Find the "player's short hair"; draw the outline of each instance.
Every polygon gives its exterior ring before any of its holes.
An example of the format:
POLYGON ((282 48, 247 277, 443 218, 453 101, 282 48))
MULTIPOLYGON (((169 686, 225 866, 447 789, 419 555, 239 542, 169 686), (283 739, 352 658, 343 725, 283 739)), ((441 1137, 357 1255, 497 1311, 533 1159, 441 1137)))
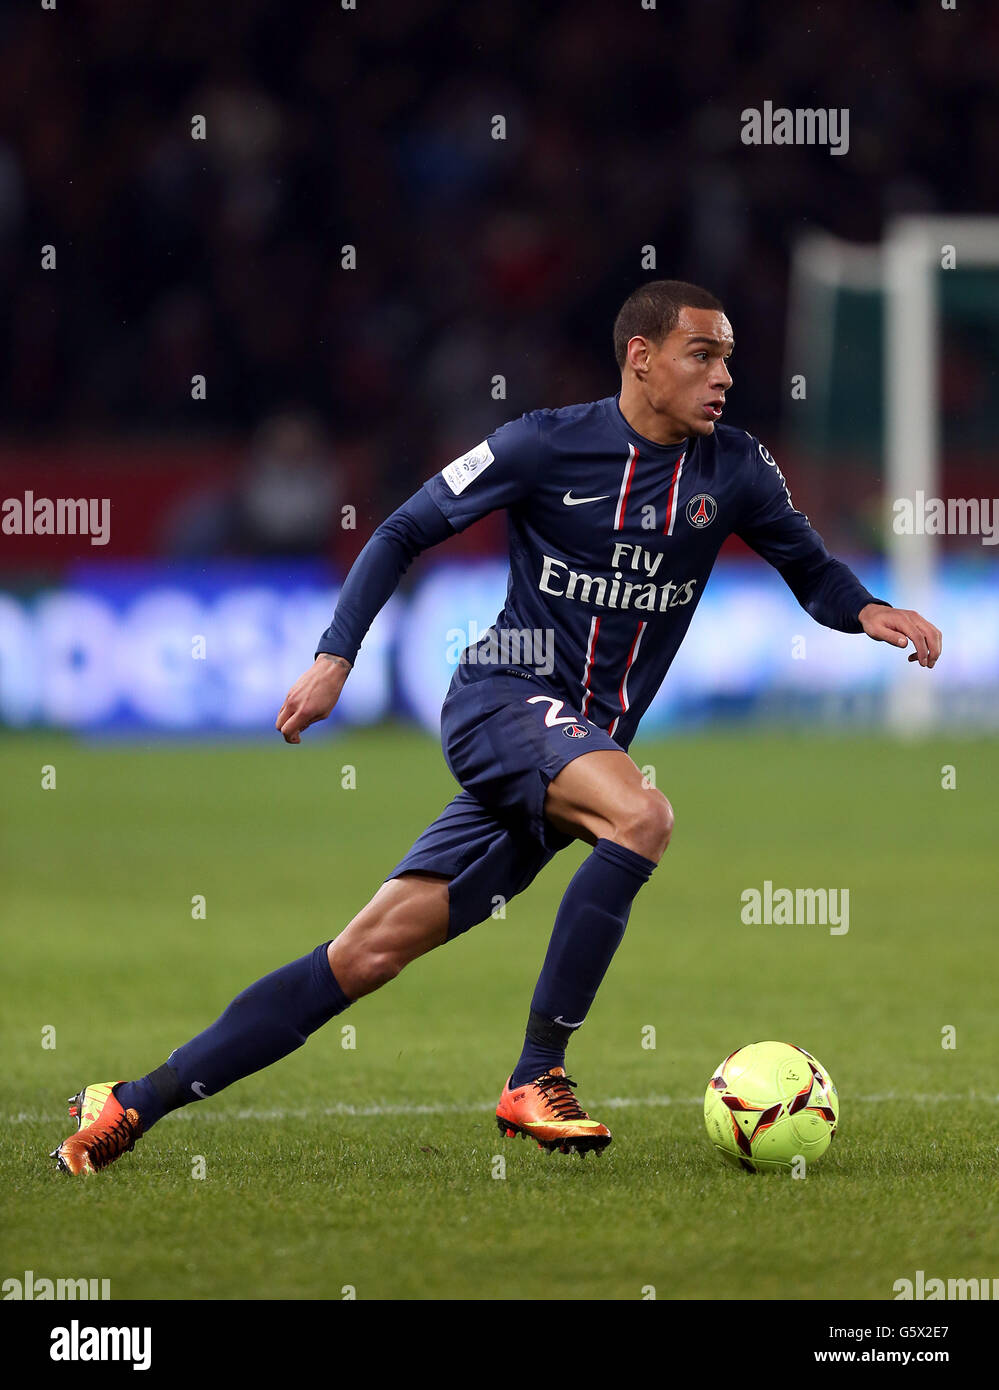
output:
POLYGON ((619 311, 614 324, 613 337, 615 356, 619 367, 623 370, 626 360, 627 345, 632 336, 641 335, 658 344, 677 326, 681 310, 688 307, 724 312, 724 307, 717 297, 701 287, 687 282, 672 280, 659 280, 646 283, 634 291, 626 300, 619 311))

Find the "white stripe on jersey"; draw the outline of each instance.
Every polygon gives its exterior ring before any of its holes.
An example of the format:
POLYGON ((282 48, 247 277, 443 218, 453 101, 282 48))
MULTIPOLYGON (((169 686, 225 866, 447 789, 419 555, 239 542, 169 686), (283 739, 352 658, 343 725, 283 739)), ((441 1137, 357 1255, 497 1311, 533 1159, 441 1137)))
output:
POLYGON ((589 682, 595 648, 597 633, 599 629, 600 620, 599 616, 594 616, 591 620, 582 684, 585 693, 580 713, 585 717, 588 711, 589 702, 592 697, 592 692, 589 688, 589 682))
MULTIPOLYGON (((647 626, 647 621, 642 621, 640 625, 632 646, 625 671, 619 691, 619 695, 622 708, 622 712, 626 713, 629 708, 629 702, 627 690, 628 675, 637 658, 642 637, 647 626)), ((619 714, 614 720, 608 731, 612 738, 616 730, 621 716, 619 714)))
POLYGON ((668 523, 664 534, 672 536, 677 507, 676 503, 685 455, 685 451, 680 457, 676 466, 668 502, 668 523))
POLYGON ((613 529, 617 530, 621 529, 625 504, 634 468, 634 463, 637 456, 637 449, 633 444, 629 444, 629 452, 627 461, 625 465, 615 515, 613 529))

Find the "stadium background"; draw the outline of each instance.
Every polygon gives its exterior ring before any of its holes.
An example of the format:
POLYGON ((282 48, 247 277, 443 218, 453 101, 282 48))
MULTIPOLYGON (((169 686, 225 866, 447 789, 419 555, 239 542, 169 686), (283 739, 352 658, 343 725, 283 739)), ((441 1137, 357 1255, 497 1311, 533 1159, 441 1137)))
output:
MULTIPOLYGON (((70 1184, 46 1157, 68 1130, 63 1097, 89 1081, 153 1068, 248 983, 339 931, 455 789, 430 730, 460 642, 494 618, 503 584, 503 518, 491 517, 416 563, 367 640, 334 719, 288 749, 272 729, 275 712, 330 618, 338 582, 374 526, 433 472, 519 412, 616 391, 610 324, 624 295, 649 276, 692 278, 724 297, 738 338, 728 419, 763 438, 829 546, 883 593, 886 527, 881 301, 858 292, 806 329, 828 368, 792 401, 794 248, 809 231, 874 245, 900 212, 994 213, 999 12, 864 0, 827 4, 514 4, 360 0, 356 10, 259 0, 165 7, 93 1, 0 9, 0 497, 110 497, 112 540, 0 534, 0 911, 5 977, 0 1155, 4 1273, 110 1277, 115 1298, 509 1298, 889 1299, 900 1276, 994 1274, 999 1267, 995 1158, 995 738, 976 733, 999 709, 999 607, 993 551, 973 536, 944 537, 945 570, 924 611, 945 633, 944 657, 930 674, 886 647, 816 627, 762 560, 728 546, 634 755, 677 807, 675 842, 633 911, 625 941, 569 1058, 589 1110, 610 1120, 616 1140, 600 1165, 559 1162, 499 1140, 492 1117, 562 891, 583 847, 570 847, 505 914, 430 956, 344 1017, 358 1035, 348 1050, 335 1023, 283 1064, 168 1117, 108 1174, 70 1184), (843 1123, 835 1144, 806 1182, 756 1183, 716 1161, 699 1118, 704 1086, 721 1057, 749 1040, 794 1040, 818 1055, 841 1089, 843 1123), (740 111, 764 103, 850 109, 850 151, 742 145, 740 111), (739 895, 764 883, 848 887, 851 930, 744 925, 739 895), (889 678, 953 692, 933 736, 899 743, 880 730, 889 678)), ((942 292, 944 496, 994 496, 999 318, 994 275, 956 272, 942 292)))
MULTIPOLYGON (((887 3, 789 6, 718 2, 659 14, 634 5, 374 4, 304 7, 291 22, 280 6, 263 1, 170 11, 105 2, 59 13, 5 10, 0 168, 0 491, 6 496, 110 498, 111 542, 98 549, 75 537, 0 537, 0 721, 94 730, 255 732, 303 665, 332 608, 338 581, 373 528, 426 477, 520 411, 610 395, 618 384, 609 331, 621 299, 643 279, 672 275, 705 283, 724 299, 739 340, 728 419, 764 439, 834 553, 853 561, 874 591, 885 592, 880 300, 845 294, 836 323, 815 322, 812 336, 827 337, 828 377, 792 401, 787 302, 791 252, 801 236, 821 230, 857 244, 878 242, 889 219, 903 212, 987 212, 993 203, 994 77, 999 18, 959 13, 887 3), (769 93, 787 106, 848 106, 851 150, 742 145, 740 112, 769 93), (191 635, 206 636, 204 661, 191 661, 191 635), (42 246, 55 247, 56 269, 41 269, 42 246), (191 138, 196 114, 206 119, 207 139, 191 138), (492 139, 494 115, 505 117, 506 139, 492 139), (191 399, 194 376, 204 376, 205 399, 191 399)), ((890 665, 874 648, 814 628, 775 578, 732 541, 648 727, 662 730, 733 714, 878 721, 890 665), (807 636, 807 660, 790 658, 796 636, 807 636)), ((370 639, 334 724, 399 713, 431 729, 460 641, 491 622, 503 596, 503 519, 495 515, 416 566, 370 639)), ((999 359, 999 275, 956 275, 944 326, 942 431, 947 495, 992 496, 999 359)), ((987 548, 957 535, 934 620, 953 631, 970 603, 977 611, 976 639, 937 671, 938 686, 968 697, 953 718, 986 719, 999 670, 999 624, 987 548)))

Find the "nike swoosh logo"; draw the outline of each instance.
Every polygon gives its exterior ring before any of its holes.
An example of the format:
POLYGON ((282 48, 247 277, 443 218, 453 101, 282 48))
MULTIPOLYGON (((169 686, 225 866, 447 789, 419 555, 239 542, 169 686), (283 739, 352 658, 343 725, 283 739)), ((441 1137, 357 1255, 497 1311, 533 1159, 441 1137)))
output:
MULTIPOLYGON (((561 1015, 555 1018, 554 1022, 563 1026, 573 1028, 579 1028, 585 1020, 582 1020, 578 1023, 574 1023, 564 1020, 561 1015)), ((602 499, 593 499, 597 501, 602 499)))
POLYGON ((571 494, 571 489, 564 494, 563 501, 564 506, 572 506, 602 500, 606 500, 611 495, 604 495, 597 497, 592 497, 574 498, 571 494))

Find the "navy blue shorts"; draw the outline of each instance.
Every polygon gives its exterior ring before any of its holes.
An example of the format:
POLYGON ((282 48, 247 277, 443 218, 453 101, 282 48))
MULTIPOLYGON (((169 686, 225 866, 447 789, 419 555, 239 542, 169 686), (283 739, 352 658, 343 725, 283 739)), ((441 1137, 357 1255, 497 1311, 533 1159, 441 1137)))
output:
POLYGON ((452 686, 442 708, 442 745, 447 765, 463 789, 425 831, 387 877, 391 879, 416 869, 449 877, 450 917, 449 940, 489 917, 496 907, 527 887, 546 863, 572 840, 545 821, 543 806, 548 784, 563 767, 580 755, 597 750, 622 751, 609 734, 584 718, 536 678, 501 672, 452 686))

